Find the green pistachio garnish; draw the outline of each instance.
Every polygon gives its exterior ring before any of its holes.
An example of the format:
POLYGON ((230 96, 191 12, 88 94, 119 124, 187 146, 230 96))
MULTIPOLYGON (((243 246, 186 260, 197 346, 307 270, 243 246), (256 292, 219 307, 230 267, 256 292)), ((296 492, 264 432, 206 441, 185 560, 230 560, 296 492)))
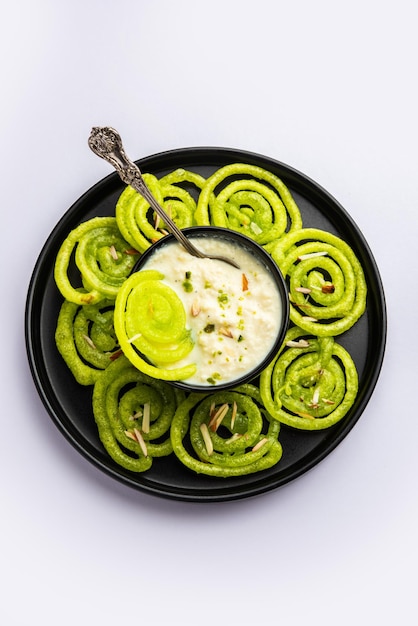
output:
POLYGON ((190 293, 193 291, 193 287, 192 283, 188 280, 186 280, 182 283, 183 289, 186 291, 184 292, 190 293))

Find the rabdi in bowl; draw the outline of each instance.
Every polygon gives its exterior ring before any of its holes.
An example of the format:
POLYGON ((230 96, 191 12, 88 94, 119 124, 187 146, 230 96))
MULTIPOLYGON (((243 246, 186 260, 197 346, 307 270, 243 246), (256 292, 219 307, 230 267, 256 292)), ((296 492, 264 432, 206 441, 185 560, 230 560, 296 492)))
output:
POLYGON ((115 329, 121 348, 134 365, 149 375, 168 381, 185 390, 206 392, 215 388, 219 390, 237 386, 256 378, 275 356, 283 341, 289 323, 289 305, 286 285, 279 268, 267 252, 253 240, 237 232, 217 227, 191 227, 183 231, 203 253, 226 256, 235 261, 239 269, 220 260, 191 256, 171 234, 151 246, 141 257, 117 297, 115 311, 115 329))

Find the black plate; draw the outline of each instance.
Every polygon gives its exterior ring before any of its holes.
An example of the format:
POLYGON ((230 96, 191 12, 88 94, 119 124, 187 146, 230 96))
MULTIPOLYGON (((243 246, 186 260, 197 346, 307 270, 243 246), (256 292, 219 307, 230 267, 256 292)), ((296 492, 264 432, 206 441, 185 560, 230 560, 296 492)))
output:
POLYGON ((110 174, 85 193, 64 215, 55 227, 40 253, 30 283, 26 306, 25 328, 28 359, 37 390, 51 418, 63 434, 78 451, 107 474, 133 488, 159 496, 186 501, 223 501, 249 497, 280 487, 309 470, 331 452, 351 430, 365 409, 379 376, 384 354, 386 338, 386 307, 380 275, 368 245, 358 227, 338 202, 316 183, 287 165, 254 153, 221 148, 186 148, 158 154, 136 161, 142 171, 161 176, 178 167, 194 170, 206 177, 219 167, 236 162, 258 165, 276 174, 287 184, 301 211, 304 227, 315 227, 329 231, 343 238, 355 251, 364 269, 368 286, 367 311, 353 328, 337 339, 353 356, 359 373, 359 392, 353 407, 342 421, 325 431, 308 432, 282 427, 280 437, 283 448, 283 457, 278 465, 262 472, 240 478, 220 479, 194 474, 180 464, 174 456, 155 460, 151 469, 142 475, 129 472, 114 463, 100 443, 91 410, 91 387, 84 388, 76 383, 57 351, 54 339, 55 326, 62 299, 54 283, 53 272, 54 261, 60 245, 69 232, 81 222, 96 216, 114 215, 116 201, 125 186, 116 173, 110 174))

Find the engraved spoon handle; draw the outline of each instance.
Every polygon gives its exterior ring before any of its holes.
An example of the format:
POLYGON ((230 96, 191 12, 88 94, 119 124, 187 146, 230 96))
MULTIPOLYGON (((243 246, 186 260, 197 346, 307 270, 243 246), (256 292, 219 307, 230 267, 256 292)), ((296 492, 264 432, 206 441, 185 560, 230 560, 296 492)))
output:
POLYGON ((160 205, 156 200, 146 185, 138 166, 127 157, 120 136, 116 130, 110 127, 93 127, 88 142, 90 148, 97 155, 110 163, 115 169, 123 181, 135 189, 150 205, 155 211, 164 221, 168 229, 191 255, 201 258, 209 257, 218 259, 226 262, 236 267, 239 267, 233 260, 218 256, 204 254, 194 246, 160 205))
POLYGON ((116 170, 122 180, 133 188, 144 197, 157 214, 163 219, 168 229, 192 255, 202 258, 206 256, 196 248, 186 237, 156 200, 146 185, 141 172, 137 165, 128 158, 124 150, 121 138, 117 131, 109 127, 94 127, 91 132, 88 142, 90 148, 97 155, 110 163, 116 170))

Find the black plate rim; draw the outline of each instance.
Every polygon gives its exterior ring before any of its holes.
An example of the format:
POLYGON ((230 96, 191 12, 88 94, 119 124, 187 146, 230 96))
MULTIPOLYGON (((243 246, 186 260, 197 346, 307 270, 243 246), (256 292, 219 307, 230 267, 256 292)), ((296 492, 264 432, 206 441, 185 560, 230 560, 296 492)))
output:
POLYGON ((212 491, 195 489, 191 491, 173 487, 164 489, 147 480, 146 475, 132 475, 100 460, 89 442, 77 438, 66 426, 59 414, 59 407, 48 394, 46 376, 39 366, 33 320, 36 315, 35 294, 44 269, 44 263, 57 233, 70 228, 69 224, 86 198, 108 187, 123 185, 115 172, 104 177, 88 189, 69 207, 58 221, 45 242, 38 256, 29 282, 25 307, 24 330, 26 350, 30 371, 38 394, 50 418, 61 433, 80 454, 100 470, 117 481, 139 491, 168 499, 192 502, 216 502, 236 500, 252 497, 277 489, 300 477, 319 463, 335 449, 353 428, 363 413, 374 391, 382 368, 386 346, 387 332, 387 319, 386 302, 382 280, 373 254, 365 238, 356 223, 346 210, 325 188, 297 169, 282 162, 255 152, 232 148, 198 146, 181 148, 159 152, 134 161, 144 171, 156 167, 168 169, 180 163, 190 163, 219 166, 219 161, 228 162, 240 161, 268 167, 268 164, 281 171, 281 176, 288 185, 290 180, 296 180, 300 186, 327 200, 338 211, 338 216, 355 232, 358 250, 362 250, 367 259, 374 281, 372 296, 379 311, 379 344, 373 356, 374 365, 366 387, 358 403, 355 413, 342 429, 333 437, 325 448, 307 458, 284 477, 270 477, 267 482, 262 475, 252 475, 251 486, 237 491, 233 486, 220 487, 212 491))

